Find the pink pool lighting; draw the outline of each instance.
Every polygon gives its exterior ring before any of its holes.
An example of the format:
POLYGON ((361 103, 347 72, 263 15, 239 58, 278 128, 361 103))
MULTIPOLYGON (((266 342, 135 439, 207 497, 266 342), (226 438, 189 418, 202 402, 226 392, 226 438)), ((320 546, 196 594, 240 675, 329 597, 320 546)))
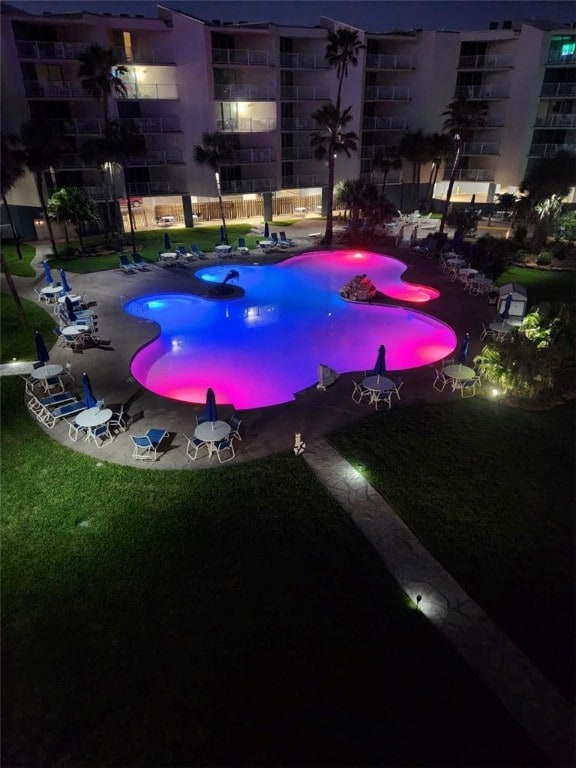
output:
POLYGON ((213 388, 218 403, 233 404, 236 409, 262 407, 292 401, 296 392, 317 383, 317 367, 320 362, 342 373, 372 368, 380 343, 385 345, 388 371, 400 371, 434 363, 454 351, 457 341, 454 331, 446 324, 410 306, 366 304, 344 301, 338 290, 356 275, 365 273, 383 295, 419 306, 439 296, 437 289, 405 282, 400 278, 407 266, 397 259, 363 251, 332 251, 303 254, 276 265, 243 265, 213 266, 198 270, 195 276, 210 282, 222 282, 231 266, 241 274, 238 283, 245 291, 245 297, 228 301, 212 301, 188 294, 160 294, 138 298, 125 305, 126 313, 158 323, 160 334, 135 354, 130 369, 140 385, 161 396, 192 403, 204 403, 208 386, 213 388))

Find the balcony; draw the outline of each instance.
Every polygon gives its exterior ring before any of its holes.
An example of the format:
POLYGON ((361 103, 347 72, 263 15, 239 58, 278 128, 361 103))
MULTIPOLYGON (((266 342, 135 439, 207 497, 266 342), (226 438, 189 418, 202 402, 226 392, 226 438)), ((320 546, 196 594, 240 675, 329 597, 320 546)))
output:
POLYGON ((368 54, 366 57, 366 69, 387 70, 411 70, 415 68, 412 56, 404 55, 374 54, 368 54))
POLYGON ((269 178, 265 179, 227 180, 221 180, 222 192, 230 194, 253 193, 258 192, 271 191, 276 185, 275 179, 269 178))
POLYGON ((329 88, 325 87, 305 86, 283 86, 281 89, 281 99, 284 101, 292 101, 313 100, 318 101, 330 99, 329 88))
POLYGON ((536 127, 545 128, 560 128, 571 129, 576 128, 576 114, 549 114, 540 118, 536 118, 535 125, 536 127))
POLYGON ((463 144, 462 153, 464 155, 474 155, 478 156, 483 155, 499 155, 499 144, 495 143, 470 142, 463 144))
MULTIPOLYGON (((459 181, 493 181, 495 177, 494 169, 459 169, 456 174, 455 179, 459 181)), ((443 176, 443 180, 449 180, 451 176, 451 168, 445 168, 443 176)))
POLYGON ((133 167, 184 164, 183 155, 180 150, 170 150, 168 151, 147 151, 146 155, 141 157, 130 157, 127 162, 128 166, 133 167))
POLYGON ((244 149, 234 151, 232 159, 227 165, 244 164, 249 164, 266 163, 275 161, 274 155, 271 149, 244 149))
POLYGON ((25 95, 29 98, 57 98, 61 99, 80 98, 90 98, 78 81, 25 81, 24 84, 25 95))
POLYGON ((513 57, 509 54, 501 55, 487 55, 465 56, 460 56, 458 64, 458 69, 482 70, 487 70, 508 69, 513 67, 513 57))
POLYGON ((94 201, 109 201, 115 197, 115 192, 113 186, 85 186, 74 188, 78 190, 85 192, 90 199, 94 201))
MULTIPOLYGON (((362 173, 359 175, 363 180, 376 185, 383 185, 384 175, 381 171, 371 171, 362 173)), ((386 184, 397 184, 403 182, 403 174, 402 170, 395 170, 388 171, 388 174, 386 180, 386 184)))
POLYGON ((328 66, 324 55, 297 53, 280 53, 280 65, 282 68, 305 69, 327 68, 328 66))
POLYGON ((136 84, 125 80, 125 84, 129 90, 126 99, 145 100, 174 100, 178 99, 177 87, 175 83, 156 83, 136 84))
POLYGON ((235 118, 237 119, 216 120, 216 126, 218 131, 229 133, 266 133, 276 131, 276 118, 235 118))
POLYGON ((285 176, 282 177, 282 188, 291 188, 312 187, 321 186, 322 182, 320 176, 316 174, 299 174, 301 175, 285 176))
POLYGON ((383 116, 379 117, 367 117, 363 118, 362 125, 362 130, 408 130, 408 118, 401 116, 383 116))
POLYGON ((366 86, 364 96, 366 101, 406 101, 411 99, 411 88, 404 86, 366 86))
POLYGON ((212 58, 213 64, 217 64, 251 66, 268 66, 273 65, 268 51, 246 49, 212 49, 212 58))
POLYGON ((58 158, 58 167, 61 169, 83 169, 88 168, 93 169, 98 167, 97 161, 91 161, 85 160, 80 154, 61 154, 58 158))
POLYGON ((265 101, 274 100, 275 96, 271 87, 266 85, 246 85, 237 84, 233 85, 215 85, 214 92, 214 96, 215 100, 232 101, 265 101))
POLYGON ((529 156, 534 157, 553 157, 560 152, 565 152, 576 153, 576 144, 554 144, 532 144, 528 153, 529 156))
POLYGON ((313 159, 313 154, 314 150, 310 147, 282 147, 282 161, 291 161, 308 160, 313 159))
MULTIPOLYGON (((122 118, 122 122, 129 122, 135 125, 143 134, 160 133, 168 133, 181 132, 179 118, 170 117, 168 118, 122 118)), ((62 126, 61 130, 67 135, 75 135, 79 136, 88 135, 102 135, 104 132, 104 120, 99 118, 77 118, 65 121, 54 121, 54 125, 62 126)))
POLYGON ((85 51, 92 43, 88 42, 56 42, 34 41, 16 41, 17 55, 19 59, 48 60, 73 60, 78 58, 79 54, 85 51))
POLYGON ((146 48, 131 48, 117 47, 113 49, 117 61, 126 64, 146 64, 167 65, 174 64, 174 58, 164 53, 160 50, 148 47, 146 48))
POLYGON ((576 83, 544 83, 540 94, 541 98, 576 98, 576 83))
POLYGON ((317 130, 318 125, 313 118, 283 118, 281 121, 281 130, 289 132, 317 130))
POLYGON ((460 86, 455 88, 455 95, 461 95, 471 100, 479 100, 502 99, 508 98, 508 93, 507 88, 501 86, 485 85, 479 86, 460 86))
POLYGON ((130 196, 162 195, 177 194, 181 194, 186 192, 185 187, 178 187, 178 185, 173 182, 161 181, 151 181, 149 182, 133 182, 128 184, 130 196))

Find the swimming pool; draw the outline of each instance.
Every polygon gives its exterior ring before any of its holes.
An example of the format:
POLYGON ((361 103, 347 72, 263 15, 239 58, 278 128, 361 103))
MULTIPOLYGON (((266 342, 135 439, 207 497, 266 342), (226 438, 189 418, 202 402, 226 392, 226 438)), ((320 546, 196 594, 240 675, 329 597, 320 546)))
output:
POLYGON ((204 403, 208 386, 213 388, 218 403, 232 403, 237 410, 261 407, 292 401, 295 393, 317 382, 317 365, 322 362, 341 373, 372 368, 380 343, 385 345, 388 370, 399 371, 433 363, 453 352, 457 342, 455 332, 446 324, 411 307, 359 304, 341 299, 339 289, 357 274, 366 273, 378 289, 389 297, 421 306, 440 295, 434 288, 402 282, 401 277, 407 266, 397 259, 364 251, 332 251, 303 254, 275 265, 253 265, 235 264, 198 269, 195 276, 210 282, 221 282, 231 267, 240 272, 239 284, 245 291, 245 297, 231 301, 213 301, 182 293, 149 295, 132 300, 123 308, 130 314, 159 324, 160 335, 136 353, 131 364, 131 373, 142 386, 159 395, 191 403, 204 403))

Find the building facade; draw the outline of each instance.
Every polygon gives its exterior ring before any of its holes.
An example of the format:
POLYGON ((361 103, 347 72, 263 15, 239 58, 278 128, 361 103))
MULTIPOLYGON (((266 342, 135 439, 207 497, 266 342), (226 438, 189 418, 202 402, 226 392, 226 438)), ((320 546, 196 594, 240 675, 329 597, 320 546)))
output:
MULTIPOLYGON (((144 227, 167 213, 192 226, 194 210, 210 219, 216 195, 213 172, 193 162, 194 147, 206 132, 218 131, 229 137, 233 159, 222 168, 221 184, 230 216, 270 211, 288 214, 303 201, 321 209, 328 168, 313 158, 310 142, 314 111, 336 97, 337 77, 324 58, 329 30, 348 26, 324 17, 316 27, 204 20, 159 6, 156 17, 84 13, 33 15, 4 5, 2 9, 2 132, 16 132, 24 121, 33 117, 67 142, 58 166, 46 172, 47 193, 65 186, 82 187, 98 202, 119 201, 121 212, 129 193, 144 227), (82 143, 104 133, 103 106, 85 93, 78 78, 78 55, 93 42, 114 50, 117 62, 128 69, 122 76, 128 93, 109 102, 110 117, 133 121, 145 138, 147 154, 129 160, 127 191, 114 167, 99 168, 82 158, 82 143)), ((488 31, 396 31, 379 33, 356 30, 363 45, 357 67, 351 67, 343 86, 342 105, 351 106, 354 120, 350 127, 359 137, 357 155, 336 161, 336 181, 362 176, 378 183, 381 177, 371 163, 377 148, 397 145, 407 132, 441 133, 445 108, 456 94, 489 102, 488 121, 465 145, 455 196, 491 202, 496 194, 515 190, 532 162, 563 149, 576 150, 576 29, 541 22, 491 23, 488 31)), ((24 234, 38 210, 38 200, 32 180, 25 178, 7 197, 24 234)), ((387 177, 387 195, 401 205, 404 180, 411 180, 408 164, 387 177)), ((445 197, 450 168, 444 168, 434 189, 435 200, 445 197)))

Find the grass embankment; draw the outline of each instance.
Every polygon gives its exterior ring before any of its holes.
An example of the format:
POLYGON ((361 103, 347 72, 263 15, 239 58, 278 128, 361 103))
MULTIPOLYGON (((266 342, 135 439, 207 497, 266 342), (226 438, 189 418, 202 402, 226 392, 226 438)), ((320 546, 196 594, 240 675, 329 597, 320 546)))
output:
POLYGON ((30 264, 35 255, 36 251, 35 247, 22 243, 20 249, 23 257, 20 261, 18 257, 16 248, 13 242, 2 240, 1 246, 3 255, 6 261, 12 275, 26 277, 33 277, 35 273, 30 264))
POLYGON ((545 766, 546 762, 532 749, 528 739, 420 613, 412 608, 363 537, 320 485, 301 458, 287 455, 248 465, 193 472, 161 472, 116 466, 71 451, 42 434, 22 405, 22 381, 3 378, 2 385, 3 571, 3 757, 5 765, 114 766, 276 765, 545 766))
POLYGON ((528 413, 478 399, 410 408, 396 407, 330 437, 332 444, 356 466, 361 465, 370 482, 388 500, 423 543, 494 620, 568 697, 573 698, 574 670, 574 526, 575 406, 574 402, 543 413, 528 413))
POLYGON ((12 296, 5 293, 0 293, 0 363, 11 362, 15 358, 20 361, 25 360, 36 360, 34 333, 37 330, 41 332, 49 349, 55 339, 53 332, 56 325, 54 316, 50 314, 37 303, 21 299, 28 325, 21 325, 12 296))
POLYGON ((576 301, 576 271, 558 271, 546 270, 524 267, 510 266, 497 279, 496 284, 500 286, 509 283, 518 283, 526 287, 529 307, 544 301, 553 301, 573 303, 576 301))

